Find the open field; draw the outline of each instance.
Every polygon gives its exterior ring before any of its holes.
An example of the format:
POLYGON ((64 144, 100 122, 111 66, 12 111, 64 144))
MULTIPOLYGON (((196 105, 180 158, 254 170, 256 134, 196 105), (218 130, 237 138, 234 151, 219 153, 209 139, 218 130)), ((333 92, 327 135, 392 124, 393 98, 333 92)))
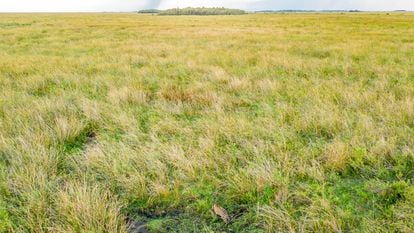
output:
MULTIPOLYGON (((330 14, 253 14, 238 16, 160 16, 125 14, 0 14, 0 232, 127 232, 127 223, 144 228, 152 232, 414 232, 414 13, 330 14), (231 217, 227 225, 211 210, 214 203, 225 208, 231 217)), ((136 227, 129 232, 138 232, 136 227)))

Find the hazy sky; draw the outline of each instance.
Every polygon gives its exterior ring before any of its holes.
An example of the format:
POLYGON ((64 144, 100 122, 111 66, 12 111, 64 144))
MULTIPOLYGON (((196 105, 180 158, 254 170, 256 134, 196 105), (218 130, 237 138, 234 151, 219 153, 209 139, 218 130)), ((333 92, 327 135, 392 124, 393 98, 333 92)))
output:
POLYGON ((274 9, 272 10, 289 9, 319 10, 324 9, 347 10, 351 9, 368 10, 395 10, 399 9, 414 10, 414 0, 0 0, 0 12, 60 12, 83 11, 133 11, 146 8, 158 8, 162 9, 175 7, 198 6, 211 6, 237 8, 251 10, 274 9))

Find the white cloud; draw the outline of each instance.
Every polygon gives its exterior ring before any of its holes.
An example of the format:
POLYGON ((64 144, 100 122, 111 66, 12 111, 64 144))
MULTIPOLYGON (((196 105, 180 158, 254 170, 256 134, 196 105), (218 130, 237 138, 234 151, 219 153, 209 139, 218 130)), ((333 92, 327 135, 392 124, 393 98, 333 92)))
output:
POLYGON ((158 7, 162 9, 175 7, 198 6, 204 6, 208 7, 213 6, 247 9, 247 10, 264 9, 306 9, 310 10, 329 9, 346 9, 377 10, 392 10, 399 9, 414 10, 414 0, 0 0, 0 12, 19 11, 32 11, 36 12, 53 11, 63 12, 78 11, 132 11, 147 8, 156 8, 158 7))
POLYGON ((0 12, 16 11, 45 12, 55 11, 60 12, 87 11, 133 11, 139 9, 158 7, 160 0, 135 0, 137 1, 129 0, 0 0, 0 12))

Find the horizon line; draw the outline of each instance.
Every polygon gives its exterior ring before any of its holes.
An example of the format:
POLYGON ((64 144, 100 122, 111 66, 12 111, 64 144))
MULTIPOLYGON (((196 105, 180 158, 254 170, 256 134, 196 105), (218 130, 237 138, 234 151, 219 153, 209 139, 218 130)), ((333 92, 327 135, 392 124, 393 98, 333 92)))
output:
MULTIPOLYGON (((301 9, 262 9, 250 10, 235 8, 226 8, 229 9, 234 9, 243 10, 247 12, 276 12, 274 13, 281 12, 337 12, 347 12, 351 13, 360 12, 385 12, 383 13, 390 12, 414 12, 414 10, 401 9, 387 10, 371 10, 349 9, 319 9, 315 10, 315 9, 311 10, 301 9)), ((132 11, 0 11, 0 14, 9 13, 136 13, 142 10, 160 10, 177 9, 175 8, 162 9, 154 8, 145 8, 143 9, 139 9, 132 11)), ((189 8, 203 8, 201 7, 180 7, 182 8, 176 7, 180 9, 189 8)), ((223 8, 221 7, 204 7, 207 8, 223 8)))

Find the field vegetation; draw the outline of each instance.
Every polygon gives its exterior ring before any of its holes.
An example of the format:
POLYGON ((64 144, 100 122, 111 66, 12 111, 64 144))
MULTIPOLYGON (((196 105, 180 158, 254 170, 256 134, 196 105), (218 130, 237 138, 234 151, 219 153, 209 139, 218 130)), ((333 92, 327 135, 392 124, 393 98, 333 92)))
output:
POLYGON ((241 15, 246 14, 246 12, 242 10, 237 9, 219 8, 220 7, 210 8, 202 7, 196 8, 189 7, 185 8, 176 8, 159 11, 159 15, 241 15))
POLYGON ((252 14, 236 16, 183 17, 128 14, 0 14, 0 232, 137 232, 147 230, 151 232, 413 232, 414 225, 414 15, 410 13, 310 13, 297 14, 252 14))

